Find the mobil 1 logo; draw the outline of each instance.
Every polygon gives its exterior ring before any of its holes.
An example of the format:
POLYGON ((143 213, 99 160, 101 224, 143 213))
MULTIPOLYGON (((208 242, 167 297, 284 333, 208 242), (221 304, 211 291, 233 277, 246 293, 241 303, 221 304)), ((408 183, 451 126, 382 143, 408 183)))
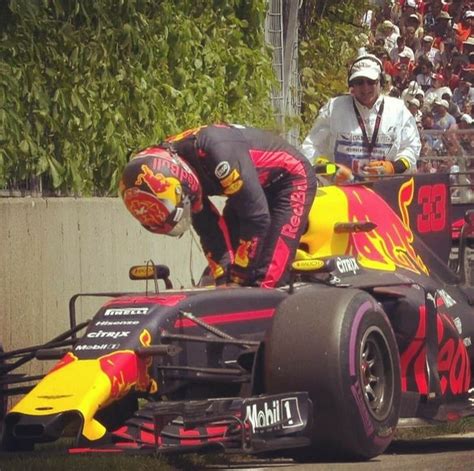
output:
POLYGON ((293 433, 304 429, 307 423, 308 409, 308 397, 306 393, 292 393, 294 394, 261 396, 257 398, 250 398, 243 401, 242 408, 242 414, 254 434, 264 434, 278 432, 285 434, 288 433, 293 433))

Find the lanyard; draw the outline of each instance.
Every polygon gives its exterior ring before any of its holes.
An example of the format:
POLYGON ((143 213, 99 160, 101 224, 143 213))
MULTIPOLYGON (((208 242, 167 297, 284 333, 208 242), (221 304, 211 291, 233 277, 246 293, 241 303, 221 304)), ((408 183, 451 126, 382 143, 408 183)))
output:
POLYGON ((364 145, 368 150, 368 157, 370 160, 376 141, 380 126, 381 119, 384 108, 384 99, 379 108, 377 115, 373 133, 372 136, 371 142, 369 142, 364 122, 356 105, 353 98, 353 106, 357 119, 359 125, 361 129, 363 136, 363 141, 364 145))

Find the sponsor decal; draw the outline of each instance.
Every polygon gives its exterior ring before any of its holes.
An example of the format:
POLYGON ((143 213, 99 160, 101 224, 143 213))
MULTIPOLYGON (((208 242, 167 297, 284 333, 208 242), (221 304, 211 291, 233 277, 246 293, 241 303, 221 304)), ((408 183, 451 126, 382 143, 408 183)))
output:
POLYGON ((225 195, 230 196, 238 192, 243 186, 243 181, 241 180, 239 180, 237 181, 226 188, 223 191, 225 195))
POLYGON ((445 231, 447 223, 446 216, 447 211, 446 208, 447 202, 449 198, 449 194, 445 184, 435 184, 433 185, 422 185, 418 191, 418 205, 420 206, 421 212, 416 218, 417 230, 421 233, 432 233, 445 231))
POLYGON ((251 259, 255 256, 255 251, 256 241, 252 240, 248 241, 241 239, 239 241, 239 245, 235 253, 235 258, 234 263, 239 266, 244 268, 249 266, 251 259))
POLYGON ((333 285, 337 285, 341 283, 341 279, 339 277, 335 276, 331 276, 330 280, 329 281, 330 284, 333 285))
POLYGON ((325 266, 325 262, 323 260, 317 259, 310 259, 306 260, 299 260, 292 263, 292 267, 294 270, 305 271, 316 271, 321 269, 325 266))
POLYGON ((130 270, 130 276, 141 279, 145 279, 149 277, 153 277, 155 273, 155 267, 151 265, 142 265, 140 266, 133 266, 130 270))
POLYGON ((459 334, 462 334, 462 323, 460 318, 458 317, 457 317, 453 319, 453 322, 459 334))
MULTIPOLYGON (((438 372, 440 380, 441 391, 442 395, 449 393, 454 395, 463 394, 468 390, 471 380, 471 370, 469 356, 467 352, 465 340, 453 336, 453 320, 448 314, 438 314, 437 320, 438 353, 437 358, 438 372)), ((410 345, 400 355, 402 391, 413 390, 417 391, 421 394, 429 394, 429 389, 426 346, 427 326, 427 316, 425 306, 419 306, 419 320, 417 330, 410 345)))
POLYGON ((119 321, 99 321, 94 324, 97 326, 110 326, 129 325, 137 325, 141 322, 137 320, 121 320, 119 321))
POLYGON ((231 169, 230 165, 228 161, 222 161, 216 166, 215 171, 215 175, 220 181, 229 175, 231 169))
POLYGON ((249 422, 253 433, 259 433, 266 432, 277 429, 285 429, 299 427, 303 424, 297 397, 289 397, 280 399, 256 400, 255 402, 245 405, 245 422, 249 422))
MULTIPOLYGON (((164 172, 173 175, 179 182, 183 182, 185 184, 195 193, 200 193, 200 184, 195 174, 183 159, 178 162, 173 159, 169 160, 163 159, 155 159, 153 162, 153 170, 158 173, 164 172)), ((168 181, 174 182, 173 177, 168 177, 168 181)))
MULTIPOLYGON (((120 398, 126 395, 133 386, 137 390, 155 393, 158 389, 157 383, 151 378, 148 372, 149 367, 153 361, 151 357, 143 358, 138 357, 133 350, 122 350, 102 356, 98 360, 102 371, 106 374, 110 381, 111 386, 110 397, 116 399, 120 398)), ((148 330, 144 329, 139 336, 139 341, 142 346, 150 346, 152 338, 148 330)))
POLYGON ((148 314, 149 308, 147 307, 135 307, 131 308, 117 308, 107 309, 104 314, 104 316, 125 316, 144 315, 148 314))
POLYGON ((173 222, 178 222, 180 221, 182 217, 184 212, 183 208, 179 207, 177 207, 175 211, 175 215, 173 217, 173 222))
POLYGON ((180 182, 184 183, 191 188, 193 192, 200 192, 200 183, 189 165, 182 159, 178 160, 167 151, 164 149, 155 147, 146 149, 139 153, 133 158, 138 158, 148 156, 160 156, 161 158, 152 160, 151 164, 152 168, 145 171, 152 176, 156 176, 156 174, 170 174, 174 177, 167 177, 165 182, 172 183, 176 179, 180 182))
POLYGON ((456 304, 456 301, 443 289, 439 289, 437 292, 443 301, 445 306, 449 309, 450 308, 456 304))
POLYGON ((292 210, 292 214, 290 218, 289 223, 285 224, 282 229, 282 235, 283 235, 292 239, 295 239, 301 226, 301 219, 303 215, 305 207, 306 198, 307 184, 306 180, 299 180, 297 184, 294 186, 294 190, 291 194, 290 199, 290 205, 292 210))
POLYGON ((429 275, 429 270, 413 247, 414 236, 410 228, 410 222, 408 208, 413 201, 414 191, 414 179, 412 178, 401 186, 398 196, 401 218, 400 220, 387 203, 382 200, 373 190, 363 187, 341 187, 348 199, 349 221, 354 222, 377 221, 377 227, 369 232, 361 232, 352 234, 350 240, 350 253, 357 254, 358 264, 369 268, 395 271, 397 266, 418 274, 423 273, 429 275), (384 212, 386 217, 380 219, 379 212, 384 212))
POLYGON ((223 189, 224 194, 229 195, 236 193, 243 186, 243 182, 240 175, 239 171, 235 168, 231 173, 220 179, 220 183, 223 189))
POLYGON ((360 269, 359 265, 354 257, 337 257, 336 262, 336 267, 339 272, 339 273, 344 274, 351 273, 355 275, 360 269))
POLYGON ((99 364, 102 371, 109 378, 111 386, 110 395, 111 398, 118 399, 126 395, 137 382, 138 378, 138 374, 137 357, 133 351, 125 350, 108 354, 99 358, 99 364))
POLYGON ((377 429, 377 435, 382 438, 390 437, 393 435, 394 431, 393 427, 385 426, 383 426, 377 429))
POLYGON ((78 345, 74 347, 75 352, 76 351, 101 350, 115 350, 119 348, 120 348, 120 344, 93 344, 91 345, 78 345))
POLYGON ((367 410, 367 407, 363 398, 362 393, 361 387, 359 381, 355 381, 357 382, 351 386, 351 391, 357 405, 364 428, 367 436, 371 436, 375 430, 367 410))
POLYGON ((97 332, 90 332, 85 336, 88 338, 112 338, 114 339, 128 337, 131 332, 129 331, 106 331, 100 330, 97 332))
POLYGON ((146 165, 141 165, 142 172, 136 177, 135 185, 140 186, 144 184, 148 187, 153 194, 163 200, 172 202, 175 207, 181 200, 182 193, 181 184, 179 180, 173 177, 166 177, 160 172, 155 173, 146 165))
POLYGON ((233 169, 231 173, 220 181, 222 187, 225 188, 229 187, 232 184, 238 181, 239 180, 241 180, 239 171, 237 169, 233 169))

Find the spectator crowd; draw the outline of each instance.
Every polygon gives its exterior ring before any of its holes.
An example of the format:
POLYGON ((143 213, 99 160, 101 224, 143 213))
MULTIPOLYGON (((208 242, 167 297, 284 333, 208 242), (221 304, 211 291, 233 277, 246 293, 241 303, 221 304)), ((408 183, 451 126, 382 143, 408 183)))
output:
POLYGON ((367 11, 362 21, 369 33, 363 37, 365 45, 360 52, 375 54, 383 63, 385 79, 384 94, 402 99, 416 120, 423 141, 418 170, 430 172, 443 171, 454 172, 463 156, 467 171, 474 169, 474 83, 474 1, 462 0, 372 0, 372 9, 367 11))

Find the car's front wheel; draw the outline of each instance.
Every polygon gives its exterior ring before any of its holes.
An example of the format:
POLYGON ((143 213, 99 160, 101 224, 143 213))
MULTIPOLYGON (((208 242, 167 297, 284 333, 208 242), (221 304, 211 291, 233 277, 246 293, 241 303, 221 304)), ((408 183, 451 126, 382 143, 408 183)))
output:
POLYGON ((399 356, 394 334, 387 316, 373 297, 363 291, 344 288, 333 288, 317 289, 310 286, 286 299, 280 306, 265 342, 265 390, 270 393, 294 391, 308 391, 314 407, 313 425, 310 434, 312 447, 293 451, 293 457, 304 459, 369 459, 382 453, 391 442, 398 420, 401 396, 399 356))

